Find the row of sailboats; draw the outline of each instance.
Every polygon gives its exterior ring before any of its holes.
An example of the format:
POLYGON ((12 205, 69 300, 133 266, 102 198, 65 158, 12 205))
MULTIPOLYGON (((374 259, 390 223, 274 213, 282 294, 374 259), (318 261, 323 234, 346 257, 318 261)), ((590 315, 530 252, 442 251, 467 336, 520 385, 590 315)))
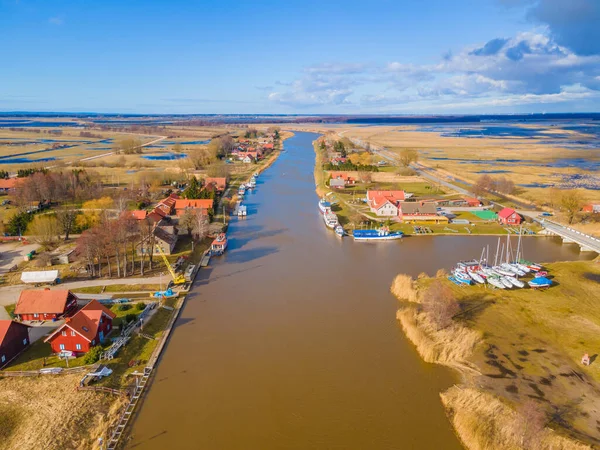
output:
POLYGON ((514 254, 511 247, 510 235, 507 239, 506 246, 501 244, 501 239, 499 237, 493 265, 489 256, 489 246, 483 249, 479 260, 465 261, 460 261, 453 270, 449 279, 458 285, 487 284, 499 289, 525 288, 528 284, 530 288, 540 288, 549 287, 552 283, 541 265, 524 260, 520 234, 516 252, 514 254), (531 280, 526 283, 519 278, 533 276, 531 280))

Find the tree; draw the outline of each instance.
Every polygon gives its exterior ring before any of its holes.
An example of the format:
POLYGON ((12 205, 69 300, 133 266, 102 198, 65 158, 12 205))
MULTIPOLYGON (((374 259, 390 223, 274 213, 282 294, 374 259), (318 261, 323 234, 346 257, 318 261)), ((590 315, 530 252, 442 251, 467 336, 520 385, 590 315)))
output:
POLYGON ((20 236, 24 234, 27 228, 29 223, 33 220, 33 215, 26 212, 22 212, 14 215, 10 218, 4 232, 12 236, 20 236))
POLYGON ((194 235, 196 241, 200 241, 206 237, 208 233, 208 225, 209 223, 208 216, 203 209, 198 208, 193 211, 194 227, 193 231, 194 235))
POLYGON ((33 221, 29 225, 27 229, 28 235, 31 235, 33 240, 43 246, 48 247, 54 244, 59 238, 61 227, 56 217, 51 215, 39 215, 34 217, 33 221))
POLYGON ((120 140, 115 150, 119 150, 126 154, 142 153, 142 143, 139 139, 135 138, 127 138, 120 140))
POLYGON ((569 224, 572 224, 576 215, 581 209, 584 202, 583 197, 579 191, 575 190, 568 190, 563 192, 560 198, 560 204, 562 209, 565 213, 569 224))
POLYGON ((195 220, 194 216, 191 210, 187 209, 184 213, 179 220, 179 224, 180 228, 187 230, 188 237, 189 236, 191 236, 193 229, 194 231, 195 220))
POLYGON ((361 162, 361 157, 358 153, 354 153, 349 156, 349 159, 353 165, 359 165, 361 162))
POLYGON ((77 214, 77 210, 69 208, 63 207, 56 212, 56 217, 63 233, 65 235, 64 239, 66 242, 69 238, 69 236, 75 226, 77 214))
POLYGON ((407 167, 414 162, 418 161, 418 153, 416 150, 412 149, 402 149, 399 156, 400 163, 405 167, 407 167))
POLYGON ((192 176, 189 185, 185 190, 183 193, 183 197, 187 199, 196 199, 200 198, 202 188, 198 180, 195 176, 192 176))
POLYGON ((427 313, 431 319, 434 325, 437 329, 441 329, 445 328, 451 324, 453 316, 459 312, 460 308, 456 299, 451 289, 439 280, 435 280, 424 293, 423 302, 423 311, 427 313))
POLYGON ((367 166, 372 164, 372 157, 368 152, 364 152, 360 154, 360 164, 367 166))
POLYGON ((491 190, 494 184, 494 180, 489 175, 485 174, 481 175, 471 189, 474 195, 479 196, 483 195, 491 190))
POLYGON ((217 162, 210 165, 207 170, 207 175, 211 177, 223 177, 228 178, 230 173, 230 169, 229 165, 223 162, 217 162))

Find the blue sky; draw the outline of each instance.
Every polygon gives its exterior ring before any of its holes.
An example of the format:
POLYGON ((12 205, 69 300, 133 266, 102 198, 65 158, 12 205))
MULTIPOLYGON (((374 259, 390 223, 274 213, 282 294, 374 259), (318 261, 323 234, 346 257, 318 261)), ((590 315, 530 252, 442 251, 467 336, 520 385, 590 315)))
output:
POLYGON ((600 111, 600 0, 454 0, 402 1, 398 0, 336 1, 163 1, 0 0, 0 111, 41 111, 151 113, 244 113, 421 114, 600 111))

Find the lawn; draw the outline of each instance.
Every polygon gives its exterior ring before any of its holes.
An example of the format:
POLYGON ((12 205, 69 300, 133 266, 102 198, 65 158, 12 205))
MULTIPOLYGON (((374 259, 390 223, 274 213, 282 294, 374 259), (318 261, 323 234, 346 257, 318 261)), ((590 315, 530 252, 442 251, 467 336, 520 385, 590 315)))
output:
MULTIPOLYGON (((45 343, 40 339, 32 344, 29 348, 22 353, 4 370, 11 371, 25 371, 38 370, 44 368, 66 368, 67 364, 64 359, 60 359, 56 356, 52 355, 52 350, 49 343, 45 343)), ((69 359, 68 367, 78 367, 84 365, 84 355, 73 359, 69 359)))

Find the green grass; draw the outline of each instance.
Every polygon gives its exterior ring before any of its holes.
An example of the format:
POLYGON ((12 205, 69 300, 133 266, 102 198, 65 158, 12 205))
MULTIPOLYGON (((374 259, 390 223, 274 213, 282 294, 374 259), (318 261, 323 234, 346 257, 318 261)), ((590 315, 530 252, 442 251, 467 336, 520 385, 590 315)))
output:
POLYGON ((12 319, 13 318, 15 317, 14 313, 15 307, 16 309, 16 304, 13 304, 5 306, 5 309, 12 319))
MULTIPOLYGON (((12 364, 4 370, 13 371, 23 371, 38 370, 44 368, 67 368, 66 362, 56 356, 51 356, 52 350, 49 343, 45 343, 40 339, 32 344, 29 348, 19 355, 16 360, 12 364)), ((80 356, 79 358, 69 359, 69 367, 71 368, 84 365, 84 356, 80 356)))

